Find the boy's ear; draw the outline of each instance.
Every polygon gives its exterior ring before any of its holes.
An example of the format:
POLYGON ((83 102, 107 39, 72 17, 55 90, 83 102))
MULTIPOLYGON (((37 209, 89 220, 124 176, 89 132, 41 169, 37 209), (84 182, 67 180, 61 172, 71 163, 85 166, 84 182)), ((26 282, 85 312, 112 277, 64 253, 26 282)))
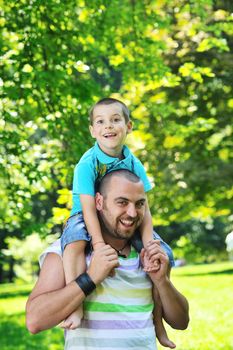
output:
POLYGON ((103 206, 103 196, 98 192, 97 191, 95 198, 96 208, 98 211, 102 210, 103 206))
POLYGON ((92 137, 95 138, 95 136, 94 129, 92 125, 89 125, 89 130, 92 137))
POLYGON ((131 120, 129 122, 128 120, 127 127, 127 134, 131 133, 133 128, 133 124, 131 120))

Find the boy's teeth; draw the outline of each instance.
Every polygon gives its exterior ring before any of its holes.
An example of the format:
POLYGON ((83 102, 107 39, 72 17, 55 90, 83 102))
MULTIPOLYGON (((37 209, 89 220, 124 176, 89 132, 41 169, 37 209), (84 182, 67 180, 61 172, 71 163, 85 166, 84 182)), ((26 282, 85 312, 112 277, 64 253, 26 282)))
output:
POLYGON ((106 134, 103 136, 107 137, 111 136, 115 136, 117 134, 110 133, 112 134, 106 134))

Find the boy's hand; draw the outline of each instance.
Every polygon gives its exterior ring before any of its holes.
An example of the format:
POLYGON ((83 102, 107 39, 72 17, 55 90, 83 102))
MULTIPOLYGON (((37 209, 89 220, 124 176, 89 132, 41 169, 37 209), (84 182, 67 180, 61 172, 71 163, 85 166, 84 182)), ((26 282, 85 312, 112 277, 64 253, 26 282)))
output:
POLYGON ((141 256, 142 262, 144 262, 145 258, 146 255, 148 260, 148 257, 151 264, 153 264, 157 260, 159 263, 159 267, 158 269, 153 271, 149 271, 149 275, 152 280, 154 283, 158 282, 163 279, 166 278, 168 269, 169 261, 169 259, 167 255, 160 246, 160 242, 159 240, 155 240, 150 242, 150 244, 145 248, 147 249, 142 249, 141 256))
POLYGON ((97 241, 99 242, 95 242, 91 245, 93 246, 93 250, 96 250, 105 246, 106 245, 104 241, 97 241))
POLYGON ((149 256, 149 250, 148 250, 150 246, 153 242, 154 241, 149 241, 146 246, 145 253, 143 253, 143 263, 144 271, 148 273, 151 272, 156 272, 160 267, 160 261, 158 259, 154 259, 153 255, 151 253, 149 256))

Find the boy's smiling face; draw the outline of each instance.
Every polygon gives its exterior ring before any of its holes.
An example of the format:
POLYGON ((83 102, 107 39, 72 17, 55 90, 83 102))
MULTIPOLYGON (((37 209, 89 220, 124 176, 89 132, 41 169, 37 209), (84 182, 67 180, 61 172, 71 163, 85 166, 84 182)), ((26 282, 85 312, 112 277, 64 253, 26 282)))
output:
POLYGON ((124 144, 127 134, 132 131, 132 122, 130 121, 126 122, 123 114, 122 107, 120 103, 113 103, 106 105, 98 105, 94 108, 93 113, 93 121, 91 126, 90 124, 90 130, 92 137, 96 139, 102 151, 107 154, 114 157, 121 157, 122 153, 122 148, 124 144))

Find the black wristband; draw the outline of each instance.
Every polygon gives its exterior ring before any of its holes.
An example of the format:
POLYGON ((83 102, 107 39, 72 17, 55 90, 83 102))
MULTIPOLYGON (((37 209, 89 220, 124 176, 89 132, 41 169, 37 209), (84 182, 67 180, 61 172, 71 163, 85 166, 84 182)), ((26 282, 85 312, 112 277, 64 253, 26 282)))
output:
POLYGON ((90 294, 96 287, 96 285, 95 284, 87 273, 82 273, 82 274, 78 276, 75 280, 75 281, 84 293, 86 296, 90 294))

